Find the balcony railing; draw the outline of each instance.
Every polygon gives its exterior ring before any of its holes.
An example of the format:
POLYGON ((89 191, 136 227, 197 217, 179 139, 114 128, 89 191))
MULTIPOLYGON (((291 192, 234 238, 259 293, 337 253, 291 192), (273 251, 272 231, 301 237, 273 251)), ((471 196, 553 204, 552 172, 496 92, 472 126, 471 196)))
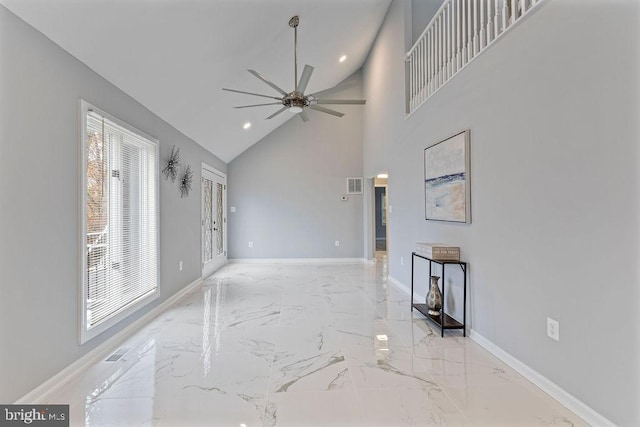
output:
POLYGON ((408 114, 412 113, 436 92, 441 87, 517 22, 545 0, 445 0, 440 8, 406 56, 408 68, 409 83, 408 114))

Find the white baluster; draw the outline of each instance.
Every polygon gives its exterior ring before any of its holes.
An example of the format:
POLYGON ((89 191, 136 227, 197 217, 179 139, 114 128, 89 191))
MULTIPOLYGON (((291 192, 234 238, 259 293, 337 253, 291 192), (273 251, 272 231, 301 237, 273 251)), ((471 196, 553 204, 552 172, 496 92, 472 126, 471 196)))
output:
POLYGON ((462 53, 461 64, 463 67, 467 60, 467 39, 466 35, 467 21, 466 4, 468 0, 461 0, 462 4, 461 24, 462 28, 462 53))
POLYGON ((507 2, 512 1, 510 0, 503 0, 502 17, 502 32, 504 32, 507 28, 507 2))
POLYGON ((416 55, 416 64, 415 89, 415 93, 416 107, 419 106, 420 85, 421 60, 420 51, 419 46, 416 46, 415 57, 416 55))
POLYGON ((444 84, 447 79, 448 68, 447 61, 447 18, 446 7, 444 7, 441 12, 441 23, 442 45, 442 83, 444 84))
POLYGON ((420 49, 420 44, 418 44, 414 53, 416 58, 416 65, 415 88, 415 101, 416 109, 420 105, 421 89, 421 83, 422 61, 422 57, 420 49))
POLYGON ((420 84, 419 82, 420 89, 419 94, 420 92, 419 102, 421 105, 424 100, 425 90, 425 83, 426 79, 425 75, 426 69, 425 63, 424 46, 424 38, 421 38, 419 45, 420 61, 420 84))
POLYGON ((440 86, 444 83, 445 75, 446 49, 445 35, 444 26, 445 22, 444 15, 444 9, 442 9, 438 18, 439 26, 439 44, 440 48, 439 63, 439 70, 440 74, 439 85, 440 86))
POLYGON ((478 51, 479 40, 478 39, 478 7, 477 0, 472 0, 473 14, 473 54, 474 58, 477 55, 478 51))
POLYGON ((419 72, 420 64, 420 57, 417 50, 413 54, 414 61, 413 72, 414 70, 413 81, 413 101, 414 109, 418 108, 419 104, 418 103, 418 94, 420 91, 420 85, 419 80, 420 70, 419 72))
POLYGON ((405 66, 407 67, 407 71, 409 75, 408 84, 408 98, 409 96, 408 102, 409 112, 413 111, 412 104, 412 92, 411 65, 411 54, 408 54, 406 58, 405 59, 405 66))
POLYGON ((434 25, 432 29, 432 37, 433 55, 432 60, 433 68, 432 73, 433 71, 433 84, 432 89, 435 93, 437 86, 437 22, 438 21, 434 20, 434 25))
POLYGON ((485 29, 485 20, 484 16, 485 6, 485 1, 484 0, 480 0, 479 6, 480 8, 480 50, 482 50, 486 45, 486 37, 487 35, 485 29))
POLYGON ((457 71, 457 59, 456 57, 457 53, 456 48, 457 20, 456 22, 457 16, 456 5, 454 0, 452 0, 451 3, 451 53, 452 73, 452 77, 457 71))
POLYGON ((460 67, 459 61, 460 59, 460 29, 459 16, 460 18, 459 0, 454 0, 454 32, 453 36, 454 46, 454 73, 457 73, 460 67))
POLYGON ((459 39, 458 42, 460 55, 459 56, 459 68, 462 68, 464 64, 464 56, 465 52, 464 48, 465 42, 465 33, 464 10, 464 0, 458 0, 459 4, 458 3, 459 21, 459 31, 458 35, 459 39))
POLYGON ((472 0, 467 0, 467 34, 468 38, 467 43, 467 55, 468 60, 472 60, 474 51, 473 46, 473 38, 472 15, 472 0))
POLYGON ((443 9, 441 15, 441 33, 442 55, 441 59, 442 61, 442 85, 446 82, 447 71, 446 56, 447 55, 446 48, 447 48, 446 41, 446 9, 443 9))
POLYGON ((436 89, 440 87, 440 70, 442 62, 440 61, 442 50, 441 52, 442 45, 440 41, 441 40, 440 35, 440 15, 436 20, 436 53, 437 51, 436 58, 436 89))
POLYGON ((441 87, 442 71, 442 28, 441 15, 439 15, 437 19, 437 44, 438 48, 437 65, 438 78, 437 79, 437 87, 441 87))
POLYGON ((433 74, 433 65, 432 61, 433 53, 433 44, 432 27, 430 27, 427 32, 428 40, 428 56, 427 60, 428 64, 428 86, 429 96, 432 92, 433 74))
POLYGON ((491 0, 487 0, 487 39, 486 44, 489 45, 494 38, 495 37, 493 33, 493 21, 492 4, 493 4, 491 0))
POLYGON ((427 58, 428 52, 427 41, 426 36, 425 36, 422 41, 423 59, 423 83, 422 87, 423 93, 423 98, 425 101, 428 93, 427 89, 428 77, 428 69, 427 64, 428 66, 427 58))
POLYGON ((451 32, 451 15, 450 4, 448 4, 446 8, 445 18, 445 22, 446 54, 446 71, 445 76, 447 81, 450 77, 451 69, 451 42, 450 38, 451 32))
POLYGON ((511 2, 511 18, 510 25, 512 25, 515 23, 517 15, 517 5, 519 1, 520 0, 510 0, 511 2))
POLYGON ((415 92, 416 92, 415 96, 416 100, 416 106, 420 106, 421 76, 421 58, 419 45, 418 45, 415 52, 416 58, 416 88, 415 92))
POLYGON ((445 20, 444 9, 440 17, 441 43, 442 48, 441 53, 442 53, 441 58, 441 85, 445 83, 446 79, 446 43, 445 20))
POLYGON ((432 92, 434 92, 437 86, 437 45, 436 22, 434 20, 434 26, 432 29, 432 46, 433 50, 432 63, 432 92))
POLYGON ((414 96, 416 107, 417 108, 420 103, 419 99, 420 91, 420 50, 417 45, 414 53, 416 58, 416 66, 415 68, 416 74, 414 77, 415 85, 414 96))
POLYGON ((421 62, 422 60, 420 51, 419 46, 416 46, 416 50, 414 53, 416 65, 415 68, 416 76, 415 74, 414 105, 415 105, 414 110, 418 108, 421 104, 420 100, 421 96, 421 69, 422 67, 421 62))
POLYGON ((494 0, 494 38, 497 38, 499 34, 500 28, 499 30, 500 15, 499 0, 494 0))
POLYGON ((410 78, 409 79, 410 107, 410 111, 413 111, 415 107, 414 100, 414 71, 413 73, 414 65, 414 60, 415 56, 413 52, 412 52, 410 56, 409 67, 409 74, 410 78))
POLYGON ((434 70, 434 85, 433 90, 435 91, 438 86, 438 50, 439 52, 438 45, 438 23, 437 16, 434 20, 433 35, 433 40, 434 54, 433 58, 434 70))
POLYGON ((450 53, 449 62, 450 62, 451 78, 455 73, 455 22, 455 3, 451 0, 449 9, 450 13, 449 20, 449 31, 450 49, 450 53))
POLYGON ((431 84, 431 88, 432 94, 435 90, 436 84, 436 76, 437 72, 436 67, 436 54, 437 50, 436 43, 435 22, 434 20, 434 24, 431 30, 431 84))
POLYGON ((526 10, 526 0, 521 0, 521 12, 520 16, 523 16, 526 10))

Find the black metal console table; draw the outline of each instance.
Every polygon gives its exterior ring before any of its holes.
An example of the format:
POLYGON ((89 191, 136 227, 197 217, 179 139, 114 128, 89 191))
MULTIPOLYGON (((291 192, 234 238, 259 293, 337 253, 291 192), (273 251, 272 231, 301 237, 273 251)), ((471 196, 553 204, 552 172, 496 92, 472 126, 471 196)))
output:
POLYGON ((411 310, 413 311, 414 308, 441 328, 441 335, 443 338, 445 329, 463 329, 463 336, 466 336, 466 304, 467 284, 466 269, 467 263, 460 261, 454 261, 434 260, 412 251, 411 280, 411 310), (414 293, 414 263, 415 257, 421 258, 429 261, 429 276, 432 276, 432 264, 435 263, 442 266, 442 284, 443 306, 440 315, 429 315, 428 310, 427 303, 414 303, 413 297, 414 293), (444 305, 446 280, 445 282, 445 266, 449 264, 459 265, 463 272, 464 278, 464 291, 463 314, 463 322, 461 323, 446 313, 444 305))

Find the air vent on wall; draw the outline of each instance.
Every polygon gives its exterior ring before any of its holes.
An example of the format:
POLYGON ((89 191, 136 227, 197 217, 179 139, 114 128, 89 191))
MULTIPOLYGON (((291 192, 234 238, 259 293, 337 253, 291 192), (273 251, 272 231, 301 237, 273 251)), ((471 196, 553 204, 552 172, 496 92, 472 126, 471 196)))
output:
POLYGON ((363 178, 359 177, 351 177, 347 178, 347 194, 363 194, 363 178))

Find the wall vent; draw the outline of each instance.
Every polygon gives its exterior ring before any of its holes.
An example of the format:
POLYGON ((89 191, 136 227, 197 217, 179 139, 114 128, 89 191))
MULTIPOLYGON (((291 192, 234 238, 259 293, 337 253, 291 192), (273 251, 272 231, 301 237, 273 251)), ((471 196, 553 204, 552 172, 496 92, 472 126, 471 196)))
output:
POLYGON ((361 177, 351 177, 347 178, 347 194, 363 194, 363 178, 361 177))

